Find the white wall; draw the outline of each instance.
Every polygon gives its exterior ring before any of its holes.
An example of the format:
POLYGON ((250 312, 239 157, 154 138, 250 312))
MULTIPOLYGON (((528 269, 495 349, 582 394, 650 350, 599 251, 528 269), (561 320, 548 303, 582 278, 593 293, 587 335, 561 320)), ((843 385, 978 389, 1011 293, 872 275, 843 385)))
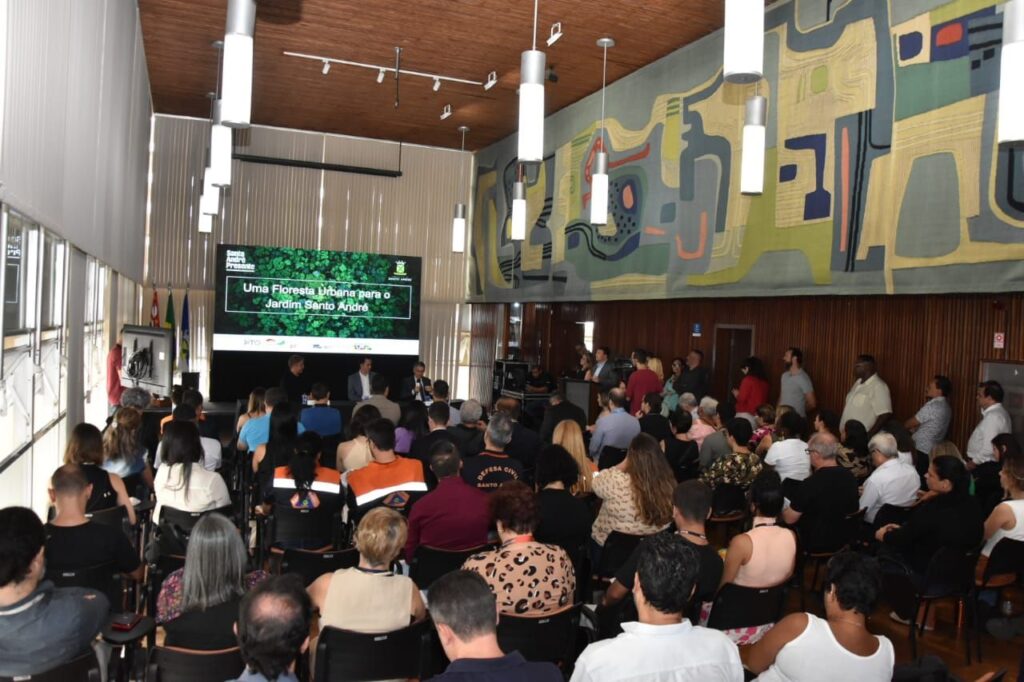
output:
POLYGON ((0 161, 0 199, 131 279, 142 280, 150 119, 152 111, 149 82, 136 1, 132 0, 8 0, 0 5, 0 13, 6 5, 6 41, 2 123, 2 157, 0 161))

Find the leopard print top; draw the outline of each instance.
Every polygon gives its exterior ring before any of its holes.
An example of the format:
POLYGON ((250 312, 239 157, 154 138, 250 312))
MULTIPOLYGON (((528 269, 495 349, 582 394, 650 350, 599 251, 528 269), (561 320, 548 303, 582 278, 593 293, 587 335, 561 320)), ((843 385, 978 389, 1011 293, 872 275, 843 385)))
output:
POLYGON ((463 565, 463 569, 476 572, 482 576, 496 596, 500 612, 515 615, 537 615, 557 612, 573 605, 576 582, 573 566, 565 550, 557 546, 530 541, 513 543, 496 549, 471 556, 463 565))

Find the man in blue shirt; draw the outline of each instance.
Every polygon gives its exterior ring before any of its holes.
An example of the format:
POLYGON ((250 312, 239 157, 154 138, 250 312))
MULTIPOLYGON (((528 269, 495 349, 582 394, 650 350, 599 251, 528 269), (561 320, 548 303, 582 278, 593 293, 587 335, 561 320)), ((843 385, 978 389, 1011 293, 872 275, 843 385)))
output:
POLYGON ((611 409, 611 413, 601 418, 590 428, 593 429, 589 450, 591 457, 596 461, 599 457, 603 448, 608 447, 626 449, 635 436, 641 432, 639 420, 625 411, 626 395, 624 389, 616 388, 609 391, 609 405, 611 409))
MULTIPOLYGON (((265 398, 265 412, 263 416, 249 419, 243 426, 238 436, 237 445, 238 450, 253 452, 260 446, 268 442, 270 427, 270 416, 274 406, 288 401, 288 395, 284 388, 277 387, 266 389, 265 398)), ((304 433, 306 429, 303 423, 298 423, 298 434, 304 433)))
POLYGON ((444 651, 451 662, 444 673, 432 679, 447 682, 562 682, 563 676, 551 662, 528 662, 517 650, 506 654, 499 646, 496 635, 497 613, 495 597, 483 578, 475 572, 459 570, 447 574, 433 583, 429 590, 430 613, 444 651))
POLYGON ((340 411, 330 405, 330 391, 328 386, 322 382, 313 383, 309 396, 310 406, 304 408, 301 413, 300 422, 307 430, 317 433, 322 437, 329 437, 339 435, 342 429, 342 417, 340 411))

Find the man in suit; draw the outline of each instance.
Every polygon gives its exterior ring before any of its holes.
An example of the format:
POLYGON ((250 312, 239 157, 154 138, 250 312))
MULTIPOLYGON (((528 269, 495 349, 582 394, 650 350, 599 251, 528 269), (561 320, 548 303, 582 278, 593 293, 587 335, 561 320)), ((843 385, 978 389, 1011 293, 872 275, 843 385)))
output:
POLYGON ((540 433, 541 440, 547 443, 551 443, 554 429, 561 421, 568 420, 575 421, 584 432, 586 428, 586 415, 580 407, 568 401, 561 392, 556 392, 551 397, 541 426, 540 433))
POLYGON ((360 363, 358 371, 348 377, 348 381, 347 394, 348 400, 357 402, 368 399, 371 395, 371 382, 376 373, 372 371, 372 359, 368 357, 364 357, 360 363))
POLYGON ((599 384, 602 391, 607 391, 618 386, 619 381, 619 377, 612 364, 610 358, 610 349, 606 346, 598 346, 594 352, 595 363, 592 373, 592 381, 599 384))
POLYGON ((403 379, 399 401, 403 402, 411 400, 417 400, 421 402, 431 402, 433 392, 432 383, 430 379, 424 376, 425 372, 425 365, 422 361, 418 361, 414 366, 412 376, 403 379))

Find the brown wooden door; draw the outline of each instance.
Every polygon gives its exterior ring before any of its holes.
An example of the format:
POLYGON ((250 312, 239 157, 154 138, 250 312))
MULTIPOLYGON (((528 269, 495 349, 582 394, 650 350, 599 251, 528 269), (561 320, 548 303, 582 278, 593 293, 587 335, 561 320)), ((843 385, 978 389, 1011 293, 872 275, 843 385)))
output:
POLYGON ((731 389, 737 388, 741 379, 740 368, 744 360, 753 355, 753 344, 754 328, 750 326, 740 326, 724 325, 715 327, 712 369, 711 395, 719 401, 728 402, 731 397, 731 389))

